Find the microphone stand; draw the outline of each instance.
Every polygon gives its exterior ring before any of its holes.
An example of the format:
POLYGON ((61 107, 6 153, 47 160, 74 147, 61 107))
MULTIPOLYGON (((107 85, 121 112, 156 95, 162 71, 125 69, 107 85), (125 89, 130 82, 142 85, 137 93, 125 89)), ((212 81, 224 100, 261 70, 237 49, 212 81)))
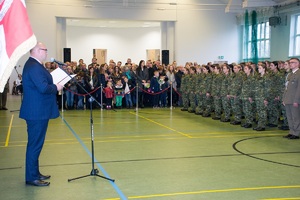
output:
POLYGON ((74 178, 68 179, 68 182, 79 179, 91 176, 94 176, 99 177, 113 182, 116 180, 103 176, 99 175, 99 170, 95 168, 94 153, 94 133, 93 118, 92 105, 94 100, 101 108, 102 105, 89 93, 87 91, 83 86, 79 84, 77 80, 64 70, 62 66, 64 66, 57 63, 60 69, 62 69, 70 78, 75 80, 76 85, 80 87, 85 93, 89 95, 89 100, 88 100, 90 104, 90 128, 91 140, 92 158, 92 169, 90 173, 90 174, 85 175, 74 178))

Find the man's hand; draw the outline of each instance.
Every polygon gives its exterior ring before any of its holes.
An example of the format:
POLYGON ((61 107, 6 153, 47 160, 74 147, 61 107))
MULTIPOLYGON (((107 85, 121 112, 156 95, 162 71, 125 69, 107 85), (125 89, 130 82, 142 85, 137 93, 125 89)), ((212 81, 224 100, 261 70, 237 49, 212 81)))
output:
POLYGON ((57 90, 57 91, 61 91, 63 88, 63 86, 59 84, 56 84, 57 90))

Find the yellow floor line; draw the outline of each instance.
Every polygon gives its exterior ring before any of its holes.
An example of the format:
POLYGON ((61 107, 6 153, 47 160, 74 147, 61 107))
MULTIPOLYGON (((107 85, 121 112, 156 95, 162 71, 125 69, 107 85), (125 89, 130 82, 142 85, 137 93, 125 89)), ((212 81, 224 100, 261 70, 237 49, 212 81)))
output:
POLYGON ((6 147, 8 147, 10 137, 12 124, 14 116, 14 114, 12 114, 9 126, 6 139, 5 146, 6 147))
POLYGON ((148 118, 142 116, 136 113, 132 112, 130 112, 130 114, 135 115, 146 120, 158 125, 165 128, 180 134, 186 137, 191 138, 191 136, 189 136, 189 135, 176 130, 162 124, 148 118))
MULTIPOLYGON (((172 196, 189 195, 193 195, 211 193, 220 193, 227 192, 246 191, 262 190, 273 189, 285 189, 300 188, 300 185, 296 185, 292 186, 272 186, 262 187, 244 188, 236 188, 228 189, 210 190, 197 191, 189 192, 179 192, 175 193, 157 194, 140 196, 136 196, 128 197, 128 199, 142 199, 151 198, 168 197, 172 196)), ((107 200, 118 200, 121 198, 110 198, 108 199, 104 199, 107 200)))
POLYGON ((261 199, 264 200, 300 200, 300 197, 294 197, 290 198, 275 198, 261 199))

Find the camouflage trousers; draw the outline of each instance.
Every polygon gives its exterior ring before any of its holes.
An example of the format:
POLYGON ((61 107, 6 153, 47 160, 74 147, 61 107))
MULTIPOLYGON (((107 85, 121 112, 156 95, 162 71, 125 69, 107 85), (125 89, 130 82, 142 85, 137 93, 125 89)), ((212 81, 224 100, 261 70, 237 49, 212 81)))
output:
POLYGON ((243 111, 245 118, 245 123, 250 124, 252 124, 254 117, 253 106, 254 108, 254 102, 250 103, 249 99, 243 99, 243 111))
POLYGON ((196 106, 196 96, 194 92, 190 92, 189 94, 189 98, 190 106, 188 109, 189 112, 195 112, 196 106))
POLYGON ((230 99, 230 103, 232 108, 232 111, 234 116, 234 120, 238 122, 242 121, 241 120, 242 114, 242 102, 240 98, 241 97, 237 97, 235 98, 231 97, 230 99))
POLYGON ((282 126, 288 126, 288 120, 287 119, 285 106, 284 106, 282 102, 280 105, 281 115, 282 113, 283 122, 282 126))
POLYGON ((188 94, 187 92, 183 92, 182 95, 183 108, 186 109, 188 109, 189 105, 189 101, 188 94))
POLYGON ((281 101, 279 101, 272 100, 268 102, 267 109, 268 122, 271 124, 278 125, 279 114, 280 102, 281 101))
POLYGON ((224 119, 230 119, 231 108, 230 103, 230 99, 226 96, 221 98, 222 100, 222 104, 224 115, 224 119))
POLYGON ((255 100, 255 104, 257 109, 257 113, 258 123, 257 127, 265 128, 267 121, 267 108, 264 103, 264 99, 259 98, 255 100))
POLYGON ((203 107, 204 105, 204 110, 203 114, 210 114, 212 112, 213 104, 213 100, 211 96, 208 97, 208 96, 205 95, 207 94, 203 95, 204 98, 203 105, 204 103, 203 107))
POLYGON ((221 117, 222 111, 222 101, 220 97, 214 97, 213 100, 214 103, 213 104, 215 113, 215 117, 221 117))
POLYGON ((201 114, 203 113, 204 107, 204 96, 198 92, 196 95, 197 105, 196 109, 195 110, 196 113, 201 114))

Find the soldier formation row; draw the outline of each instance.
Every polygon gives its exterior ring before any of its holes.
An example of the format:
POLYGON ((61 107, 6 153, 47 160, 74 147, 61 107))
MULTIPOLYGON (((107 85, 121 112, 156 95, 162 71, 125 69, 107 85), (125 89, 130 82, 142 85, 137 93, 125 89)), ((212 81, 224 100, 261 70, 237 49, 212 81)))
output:
POLYGON ((210 117, 214 111, 213 119, 225 122, 229 122, 234 125, 240 125, 246 128, 251 128, 255 121, 258 125, 252 129, 259 131, 264 131, 266 126, 273 127, 277 127, 279 122, 280 116, 283 116, 283 123, 280 129, 287 130, 289 129, 284 107, 282 103, 282 96, 286 86, 286 78, 289 71, 289 65, 288 61, 284 62, 279 62, 275 61, 269 63, 261 62, 256 65, 251 63, 247 63, 238 65, 231 65, 225 64, 221 65, 208 65, 197 68, 193 67, 184 69, 184 76, 182 77, 181 86, 183 106, 182 111, 187 111, 205 117, 210 117), (230 122, 230 115, 233 115, 233 120, 230 122), (242 125, 242 117, 246 119, 242 125))

